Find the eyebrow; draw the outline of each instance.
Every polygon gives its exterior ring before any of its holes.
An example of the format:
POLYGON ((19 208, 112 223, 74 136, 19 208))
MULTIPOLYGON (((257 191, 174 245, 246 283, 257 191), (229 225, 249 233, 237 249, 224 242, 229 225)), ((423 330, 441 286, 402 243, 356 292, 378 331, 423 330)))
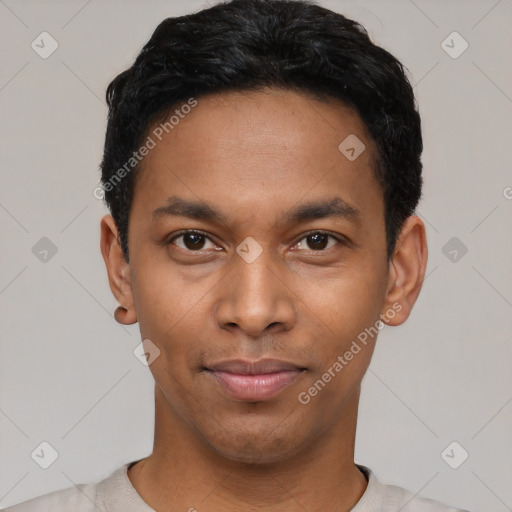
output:
POLYGON ((290 223, 300 223, 325 218, 334 217, 348 220, 355 224, 360 224, 361 215, 358 209, 351 205, 340 197, 336 197, 327 201, 316 201, 300 205, 289 212, 285 216, 286 221, 290 223))
MULTIPOLYGON (((314 201, 302 204, 287 212, 283 217, 286 223, 294 224, 326 218, 333 217, 345 219, 355 224, 359 224, 361 216, 360 211, 340 197, 335 197, 329 200, 314 201)), ((168 216, 186 217, 194 220, 211 221, 227 224, 227 217, 222 213, 205 202, 195 201, 191 201, 175 196, 169 197, 165 206, 158 207, 152 212, 151 217, 155 219, 168 216)))
POLYGON ((157 208, 152 212, 151 217, 155 219, 166 216, 178 216, 185 217, 197 220, 210 221, 226 222, 225 216, 206 203, 200 202, 190 201, 174 196, 172 196, 167 199, 168 204, 157 208))

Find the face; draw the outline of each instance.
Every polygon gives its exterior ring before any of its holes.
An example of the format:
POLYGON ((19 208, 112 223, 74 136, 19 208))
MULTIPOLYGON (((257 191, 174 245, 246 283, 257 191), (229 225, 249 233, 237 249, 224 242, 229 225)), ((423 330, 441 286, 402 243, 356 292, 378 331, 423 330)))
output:
POLYGON ((372 355, 375 339, 370 338, 349 361, 344 356, 365 329, 375 325, 389 306, 386 300, 389 272, 386 249, 383 194, 373 172, 375 149, 358 114, 340 102, 324 103, 295 92, 268 89, 260 92, 227 93, 199 98, 197 106, 160 140, 145 158, 135 188, 130 217, 128 278, 137 319, 147 351, 161 351, 150 367, 167 416, 188 430, 200 443, 233 460, 275 461, 314 443, 325 433, 340 426, 352 412, 347 405, 353 402, 372 355), (356 159, 349 159, 337 146, 352 134, 366 147, 356 159))

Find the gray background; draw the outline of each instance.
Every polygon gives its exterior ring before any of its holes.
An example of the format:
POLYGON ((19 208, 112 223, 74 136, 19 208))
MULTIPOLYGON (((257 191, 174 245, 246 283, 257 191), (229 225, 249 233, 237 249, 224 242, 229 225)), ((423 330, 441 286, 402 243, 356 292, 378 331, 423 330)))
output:
MULTIPOLYGON (((0 1, 2 60, 0 80, 2 185, 0 189, 0 222, 3 235, 0 281, 1 332, 0 381, 0 507, 76 483, 100 481, 120 465, 151 453, 153 430, 153 381, 150 372, 132 353, 140 341, 138 326, 122 327, 111 316, 117 304, 111 295, 99 249, 99 222, 106 209, 92 193, 98 182, 106 115, 104 92, 110 79, 129 66, 158 23, 166 17, 185 14, 209 5, 202 1, 5 1, 0 1), (60 456, 47 470, 42 469, 30 456, 43 440, 51 444, 60 456), (30 46, 42 31, 49 31, 60 47, 44 60, 30 46), (58 249, 44 261, 38 241, 46 236, 58 249)), ((510 223, 512 214, 512 143, 511 1, 327 1, 319 3, 363 22, 376 42, 398 56, 410 71, 424 124, 425 195, 418 212, 427 223, 430 254, 425 285, 410 320, 403 326, 382 330, 369 372, 364 379, 355 460, 371 467, 381 480, 469 510, 512 511, 512 368, 512 279, 510 223), (440 454, 454 440, 470 455, 458 469, 451 469, 440 454), (451 58, 441 43, 455 30, 470 44, 458 58, 451 58)), ((461 49, 461 40, 446 41, 452 53, 461 49)), ((460 460, 462 449, 456 446, 449 461, 460 460)))

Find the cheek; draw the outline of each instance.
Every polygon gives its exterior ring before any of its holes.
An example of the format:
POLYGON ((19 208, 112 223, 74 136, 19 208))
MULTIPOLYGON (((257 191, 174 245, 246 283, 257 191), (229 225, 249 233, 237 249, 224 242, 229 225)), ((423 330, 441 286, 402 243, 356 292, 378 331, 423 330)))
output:
POLYGON ((164 266, 152 263, 144 266, 144 271, 138 274, 137 279, 132 283, 134 295, 136 312, 142 335, 151 338, 151 336, 167 338, 175 335, 176 331, 197 326, 198 323, 190 320, 191 314, 194 318, 203 313, 199 313, 208 299, 208 294, 214 283, 209 279, 184 279, 179 270, 171 268, 168 264, 164 266))
POLYGON ((145 266, 144 272, 140 272, 133 284, 136 312, 142 338, 151 340, 160 350, 158 364, 151 365, 151 370, 159 373, 166 368, 172 368, 176 376, 181 375, 180 380, 184 379, 189 368, 199 367, 201 363, 201 355, 204 350, 204 342, 212 328, 211 298, 220 276, 213 275, 208 278, 194 280, 184 277, 179 269, 171 268, 169 264, 161 266, 151 264, 145 266))
POLYGON ((384 298, 386 280, 382 272, 367 265, 360 268, 351 267, 347 265, 347 267, 338 269, 316 280, 308 280, 308 285, 302 294, 306 309, 312 311, 308 315, 312 321, 318 324, 327 333, 336 336, 340 343, 346 342, 348 338, 356 337, 361 331, 378 321, 384 298))
POLYGON ((356 390, 370 363, 380 327, 379 318, 383 295, 381 287, 376 285, 375 276, 346 271, 344 276, 322 283, 307 296, 305 303, 310 321, 317 324, 322 334, 317 340, 316 348, 311 355, 312 366, 310 376, 302 388, 299 398, 300 403, 310 403, 323 409, 325 413, 324 421, 335 421, 341 413, 343 406, 356 390))

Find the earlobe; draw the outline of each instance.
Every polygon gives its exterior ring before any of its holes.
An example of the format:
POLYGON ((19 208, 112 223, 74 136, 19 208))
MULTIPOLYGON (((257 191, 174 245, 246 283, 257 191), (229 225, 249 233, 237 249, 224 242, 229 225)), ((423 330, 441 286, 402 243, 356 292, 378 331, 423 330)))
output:
POLYGON ((133 298, 133 294, 130 277, 129 265, 126 261, 118 240, 119 238, 117 227, 113 218, 111 215, 106 215, 102 218, 100 226, 101 232, 100 247, 103 258, 105 262, 110 286, 112 292, 120 304, 114 314, 116 321, 127 326, 137 321, 133 298))
POLYGON ((388 325, 400 325, 407 319, 419 295, 424 279, 428 254, 425 226, 423 222, 419 217, 412 215, 406 219, 399 235, 393 256, 389 264, 389 271, 386 295, 383 311, 381 313, 381 320, 388 325))
POLYGON ((114 312, 114 317, 119 324, 129 325, 134 324, 137 320, 135 314, 134 308, 128 309, 122 306, 118 306, 114 312))

